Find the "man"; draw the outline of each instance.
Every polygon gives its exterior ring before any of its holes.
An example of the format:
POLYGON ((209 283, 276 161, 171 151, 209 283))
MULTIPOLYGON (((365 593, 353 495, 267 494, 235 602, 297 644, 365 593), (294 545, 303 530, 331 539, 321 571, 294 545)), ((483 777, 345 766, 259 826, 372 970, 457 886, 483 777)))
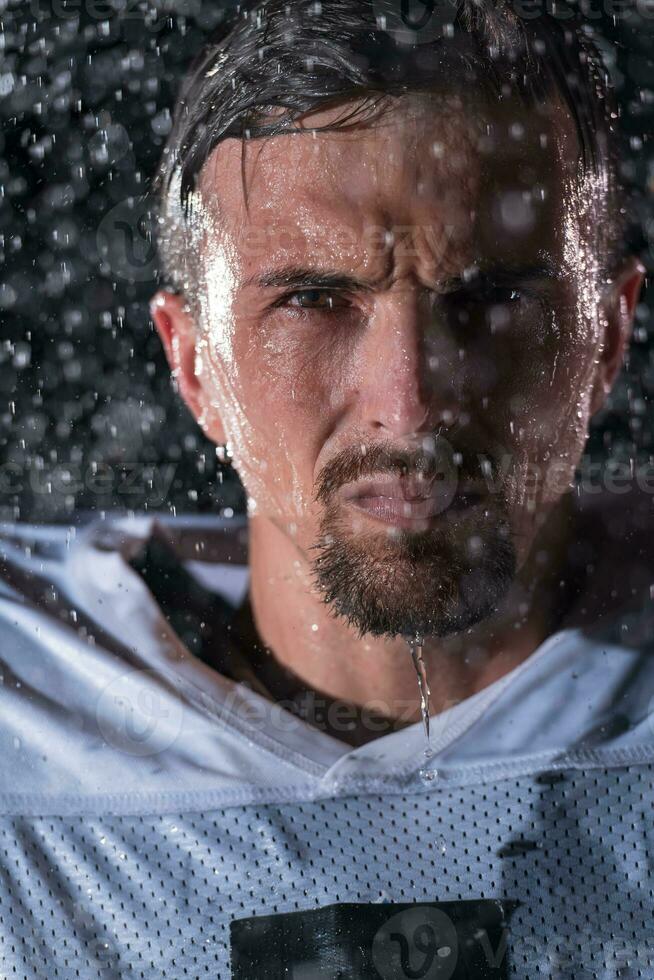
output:
POLYGON ((355 0, 270 2, 238 11, 198 56, 183 86, 160 172, 160 246, 168 281, 151 308, 180 392, 205 432, 237 469, 248 496, 248 567, 243 567, 244 527, 237 522, 105 522, 45 550, 33 532, 16 530, 5 546, 2 825, 4 971, 9 976, 311 978, 580 977, 654 976, 649 812, 654 801, 649 533, 651 496, 571 492, 591 419, 602 409, 624 359, 644 268, 624 251, 613 100, 598 55, 581 27, 545 14, 526 20, 493 2, 426 8, 421 21, 399 16, 406 6, 355 0))

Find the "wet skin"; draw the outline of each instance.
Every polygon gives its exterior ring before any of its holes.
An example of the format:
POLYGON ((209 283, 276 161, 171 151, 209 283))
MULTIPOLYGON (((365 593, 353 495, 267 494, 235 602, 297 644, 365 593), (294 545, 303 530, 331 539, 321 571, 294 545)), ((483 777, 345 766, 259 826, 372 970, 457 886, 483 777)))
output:
MULTIPOLYGON (((527 111, 519 104, 464 103, 456 97, 405 96, 371 125, 348 132, 303 133, 244 144, 232 139, 218 146, 205 165, 194 203, 198 268, 204 279, 190 300, 161 291, 152 312, 183 396, 211 439, 228 443, 249 497, 251 597, 257 631, 277 662, 307 687, 361 705, 378 698, 390 719, 399 716, 393 705, 417 695, 404 641, 384 626, 405 622, 430 626, 426 649, 435 709, 480 689, 527 657, 551 629, 552 590, 565 550, 569 485, 584 446, 590 418, 599 410, 619 371, 643 274, 635 260, 624 262, 607 278, 598 232, 608 221, 592 178, 580 179, 577 141, 571 119, 559 105, 527 111), (365 615, 347 618, 337 598, 326 605, 314 564, 327 535, 344 545, 365 615), (491 558, 508 541, 514 562, 512 581, 498 575, 491 558)), ((338 112, 332 109, 303 123, 320 126, 338 112)))

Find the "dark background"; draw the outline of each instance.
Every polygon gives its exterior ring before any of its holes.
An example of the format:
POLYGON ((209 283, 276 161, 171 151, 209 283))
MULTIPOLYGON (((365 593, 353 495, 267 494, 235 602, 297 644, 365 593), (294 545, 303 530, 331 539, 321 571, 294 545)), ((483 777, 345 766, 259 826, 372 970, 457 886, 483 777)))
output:
MULTIPOLYGON (((222 17, 226 3, 184 0, 144 3, 133 0, 0 0, 4 44, 0 54, 0 158, 2 257, 0 364, 0 520, 71 521, 74 514, 106 510, 228 513, 243 510, 244 498, 239 482, 217 462, 215 451, 177 398, 148 310, 148 300, 157 287, 157 266, 148 189, 170 125, 170 116, 181 75, 200 45, 222 17)), ((587 14, 594 25, 601 24, 606 60, 620 95, 626 148, 625 174, 631 186, 642 237, 641 254, 650 271, 654 266, 654 155, 649 137, 654 127, 654 3, 637 15, 634 0, 593 0, 587 14)), ((588 454, 617 460, 654 463, 654 348, 650 290, 639 308, 631 356, 608 407, 594 427, 588 454)))

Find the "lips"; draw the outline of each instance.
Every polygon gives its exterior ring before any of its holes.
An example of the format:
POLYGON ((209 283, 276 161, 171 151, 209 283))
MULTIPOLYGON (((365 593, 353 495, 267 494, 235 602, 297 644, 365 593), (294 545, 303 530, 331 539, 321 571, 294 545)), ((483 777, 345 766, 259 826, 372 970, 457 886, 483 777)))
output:
POLYGON ((418 529, 426 528, 433 519, 447 510, 461 510, 481 501, 482 494, 478 488, 471 486, 456 488, 451 477, 441 473, 427 480, 415 474, 399 477, 391 475, 348 485, 343 490, 341 496, 344 502, 374 518, 397 526, 418 529))
POLYGON ((395 524, 424 521, 441 513, 444 508, 436 499, 430 498, 409 501, 399 498, 380 496, 364 497, 351 498, 351 502, 358 508, 382 520, 395 524))

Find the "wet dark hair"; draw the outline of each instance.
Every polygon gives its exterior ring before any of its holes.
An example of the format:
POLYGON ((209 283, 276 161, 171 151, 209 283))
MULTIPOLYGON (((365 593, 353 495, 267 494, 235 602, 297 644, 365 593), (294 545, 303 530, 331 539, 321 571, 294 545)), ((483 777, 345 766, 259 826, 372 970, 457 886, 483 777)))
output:
POLYGON ((598 174, 603 192, 603 225, 612 229, 599 244, 601 252, 611 252, 620 235, 620 201, 617 172, 616 104, 606 68, 588 30, 572 9, 522 18, 511 4, 502 0, 438 0, 423 7, 438 17, 438 35, 425 41, 419 30, 396 30, 402 0, 267 0, 242 3, 231 12, 195 58, 181 87, 170 132, 154 183, 160 204, 158 243, 164 280, 174 288, 187 292, 197 283, 197 253, 189 250, 186 234, 189 199, 204 164, 216 145, 227 138, 254 139, 296 130, 299 118, 318 109, 341 104, 355 106, 327 128, 357 125, 388 98, 419 90, 473 88, 503 98, 517 94, 527 107, 558 98, 567 107, 575 122, 584 171, 598 174))

